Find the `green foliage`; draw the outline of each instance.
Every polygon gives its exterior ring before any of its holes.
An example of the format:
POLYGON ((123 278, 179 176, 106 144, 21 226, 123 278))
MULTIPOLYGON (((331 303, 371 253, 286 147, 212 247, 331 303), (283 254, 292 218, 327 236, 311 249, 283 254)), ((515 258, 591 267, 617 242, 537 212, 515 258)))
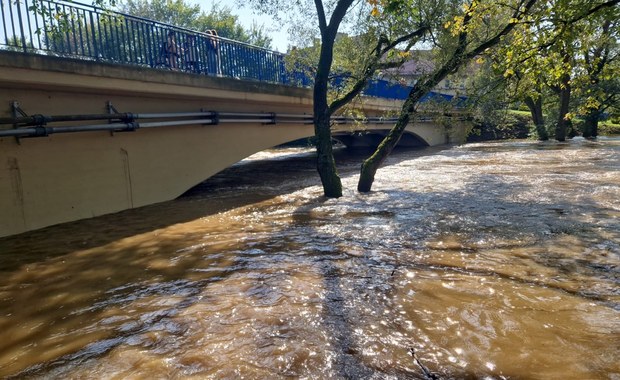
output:
POLYGON ((185 28, 197 30, 200 25, 198 20, 202 12, 199 5, 189 3, 183 0, 126 0, 121 6, 121 11, 128 14, 162 22, 185 28))
POLYGON ((24 48, 24 44, 20 37, 14 36, 7 39, 6 45, 1 45, 0 48, 3 50, 19 52, 35 52, 36 50, 31 42, 26 42, 25 49, 24 48))
POLYGON ((539 3, 536 16, 525 23, 518 25, 516 32, 486 56, 494 62, 492 75, 506 81, 506 92, 512 97, 513 101, 520 102, 528 98, 536 100, 542 97, 546 108, 545 112, 556 117, 550 124, 568 122, 577 115, 599 114, 606 108, 613 107, 618 101, 620 92, 618 62, 619 55, 618 46, 620 13, 615 1, 553 0, 539 3), (559 111, 559 103, 546 101, 561 94, 571 97, 571 108, 562 110, 562 116, 559 111))
POLYGON ((476 115, 473 120, 473 128, 468 137, 468 141, 478 141, 504 139, 520 139, 532 136, 534 128, 529 115, 520 114, 509 111, 496 110, 492 115, 476 115))

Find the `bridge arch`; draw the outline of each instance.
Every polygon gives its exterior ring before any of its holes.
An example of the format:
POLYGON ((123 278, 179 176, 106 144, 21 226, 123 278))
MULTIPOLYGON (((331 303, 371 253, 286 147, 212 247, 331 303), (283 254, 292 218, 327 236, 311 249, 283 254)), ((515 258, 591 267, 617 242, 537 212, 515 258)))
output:
MULTIPOLYGON (((337 132, 332 136, 348 148, 376 148, 387 134, 389 133, 389 129, 371 129, 363 131, 350 133, 342 132, 337 132)), ((429 146, 429 143, 417 134, 409 130, 405 130, 397 146, 400 147, 422 147, 429 146)))

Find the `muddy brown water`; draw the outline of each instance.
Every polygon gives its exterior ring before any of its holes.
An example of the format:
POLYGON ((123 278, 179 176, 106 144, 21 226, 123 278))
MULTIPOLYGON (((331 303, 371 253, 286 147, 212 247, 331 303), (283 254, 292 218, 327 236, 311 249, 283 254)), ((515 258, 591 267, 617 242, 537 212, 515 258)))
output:
POLYGON ((397 152, 379 173, 372 193, 363 195, 354 192, 361 154, 337 153, 346 190, 342 199, 322 199, 311 150, 295 149, 262 152, 202 184, 174 201, 0 239, 0 377, 46 379, 267 379, 290 378, 323 379, 424 379, 424 369, 446 379, 620 379, 620 138, 602 138, 597 142, 578 140, 565 144, 522 141, 478 144, 397 152))

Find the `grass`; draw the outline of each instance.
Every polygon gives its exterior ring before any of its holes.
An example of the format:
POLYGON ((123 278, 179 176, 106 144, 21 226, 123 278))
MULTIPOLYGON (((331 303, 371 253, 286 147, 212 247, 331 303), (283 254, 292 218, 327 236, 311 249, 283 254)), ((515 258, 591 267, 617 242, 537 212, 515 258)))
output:
POLYGON ((620 124, 616 124, 609 122, 606 121, 604 122, 599 123, 599 134, 604 135, 620 135, 620 124))
POLYGON ((531 117, 531 113, 529 111, 515 110, 510 110, 508 111, 511 115, 512 114, 520 116, 524 116, 531 117))

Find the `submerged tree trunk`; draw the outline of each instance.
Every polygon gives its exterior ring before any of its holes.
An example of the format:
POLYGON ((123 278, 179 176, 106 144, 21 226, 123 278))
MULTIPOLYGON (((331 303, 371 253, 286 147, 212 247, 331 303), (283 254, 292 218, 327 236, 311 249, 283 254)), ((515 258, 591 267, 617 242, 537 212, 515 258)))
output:
POLYGON ((317 91, 318 81, 314 91, 314 124, 316 140, 317 158, 317 168, 323 187, 325 197, 337 198, 342 196, 342 185, 341 180, 337 172, 335 160, 333 154, 332 140, 330 126, 330 115, 327 104, 327 83, 325 83, 325 91, 319 88, 317 91))
POLYGON ((398 143, 414 112, 417 102, 453 70, 459 65, 462 59, 460 53, 457 53, 439 70, 435 72, 432 76, 419 85, 420 82, 413 87, 408 97, 403 104, 399 117, 395 125, 388 134, 382 141, 374 153, 362 163, 360 175, 357 188, 359 192, 369 192, 373 184, 376 172, 398 143))
POLYGON ((569 107, 571 92, 571 90, 568 77, 563 80, 563 87, 559 90, 560 104, 559 110, 559 114, 555 130, 555 139, 558 141, 566 141, 567 132, 569 125, 569 120, 567 119, 567 115, 569 111, 569 107))
MULTIPOLYGON (((465 61, 464 54, 467 42, 467 33, 461 33, 459 37, 459 45, 444 65, 437 70, 430 76, 417 82, 411 90, 407 98, 402 105, 398 120, 394 126, 380 144, 372 155, 362 163, 358 184, 357 188, 359 192, 370 192, 373 184, 376 172, 398 143, 414 112, 417 102, 450 73, 458 68, 465 61)), ((469 22, 470 16, 466 16, 466 21, 469 22)))
POLYGON ((583 132, 583 138, 597 138, 598 134, 598 123, 600 119, 600 111, 597 109, 591 109, 585 117, 584 127, 583 132))
POLYGON ((529 109, 535 126, 537 135, 539 140, 544 141, 548 140, 549 136, 545 125, 542 107, 542 97, 540 94, 536 100, 529 96, 525 98, 525 102, 529 109))
POLYGON ((327 112, 317 113, 317 102, 315 96, 315 117, 314 121, 316 141, 317 157, 317 168, 323 187, 325 197, 337 198, 342 196, 342 185, 341 180, 337 172, 335 160, 333 155, 333 151, 330 127, 330 116, 327 112))
POLYGON ((330 124, 331 113, 327 99, 329 74, 333 60, 333 48, 339 26, 351 4, 354 0, 339 0, 328 24, 322 1, 315 0, 321 34, 321 48, 313 92, 313 104, 315 135, 317 139, 316 145, 317 153, 317 170, 321 179, 325 197, 337 198, 342 196, 342 183, 337 171, 333 151, 330 124))
POLYGON ((416 100, 410 96, 405 102, 402 108, 400 115, 396 124, 382 141, 374 153, 362 163, 360 175, 357 188, 359 192, 369 192, 373 184, 376 172, 398 143, 403 132, 410 120, 410 115, 413 113, 415 104, 424 94, 421 90, 422 95, 416 100))
POLYGON ((342 196, 342 184, 337 172, 333 151, 330 126, 331 113, 330 115, 327 99, 328 85, 328 77, 333 57, 333 48, 334 41, 325 32, 321 47, 321 54, 318 65, 315 80, 313 98, 314 126, 316 139, 317 159, 317 168, 323 187, 325 197, 337 198, 342 196))

